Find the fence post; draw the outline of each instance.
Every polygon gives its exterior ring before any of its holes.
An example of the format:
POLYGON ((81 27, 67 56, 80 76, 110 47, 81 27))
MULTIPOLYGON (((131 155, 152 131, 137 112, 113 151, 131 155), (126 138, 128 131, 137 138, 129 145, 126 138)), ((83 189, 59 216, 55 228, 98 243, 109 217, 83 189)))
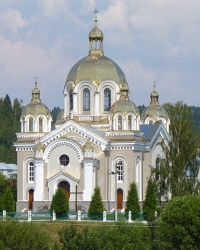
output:
POLYGON ((81 221, 81 211, 78 211, 78 221, 81 221))
POLYGON ((28 222, 32 221, 31 220, 31 211, 28 211, 28 222))
POLYGON ((106 222, 106 216, 107 212, 105 211, 103 211, 103 221, 106 222))
POLYGON ((132 215, 131 211, 129 211, 128 214, 128 221, 129 223, 132 222, 132 217, 131 219, 132 215))
POLYGON ((6 210, 3 210, 3 221, 6 221, 6 210))
POLYGON ((56 219, 56 213, 53 209, 53 221, 57 220, 56 219))

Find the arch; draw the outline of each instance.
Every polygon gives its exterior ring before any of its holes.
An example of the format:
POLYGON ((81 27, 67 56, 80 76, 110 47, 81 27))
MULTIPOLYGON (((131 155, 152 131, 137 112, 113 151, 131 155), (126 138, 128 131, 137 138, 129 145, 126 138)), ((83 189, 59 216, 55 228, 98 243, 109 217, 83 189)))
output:
POLYGON ((107 87, 104 91, 104 111, 109 111, 111 106, 111 90, 108 88, 107 87))
POLYGON ((28 192, 28 209, 31 210, 33 209, 34 193, 34 189, 29 189, 28 192))
POLYGON ((156 158, 155 166, 156 166, 155 178, 157 182, 160 178, 160 176, 158 172, 159 172, 160 166, 160 162, 161 160, 159 154, 156 158))
POLYGON ((117 209, 120 209, 120 211, 123 207, 123 190, 120 188, 118 188, 117 191, 117 209))
POLYGON ((61 181, 58 185, 58 187, 61 187, 65 192, 66 196, 68 199, 69 202, 70 194, 70 184, 66 181, 61 181))
POLYGON ((90 111, 90 92, 89 88, 84 88, 83 91, 83 111, 90 111))
POLYGON ((68 139, 64 139, 60 138, 62 139, 58 139, 54 142, 53 142, 47 146, 44 152, 43 158, 47 160, 45 161, 48 162, 51 152, 56 148, 60 146, 66 146, 71 147, 76 153, 79 161, 80 163, 83 158, 83 153, 80 147, 81 146, 79 146, 74 142, 68 139))

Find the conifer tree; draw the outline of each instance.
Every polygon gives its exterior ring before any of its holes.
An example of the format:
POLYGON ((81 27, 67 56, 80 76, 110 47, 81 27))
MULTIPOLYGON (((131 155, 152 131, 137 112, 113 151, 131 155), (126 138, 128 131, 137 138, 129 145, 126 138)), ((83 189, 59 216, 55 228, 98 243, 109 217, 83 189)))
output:
POLYGON ((143 212, 145 215, 145 219, 148 221, 153 222, 155 219, 155 213, 157 206, 156 192, 155 187, 155 183, 150 179, 149 179, 147 184, 146 195, 145 200, 143 204, 143 212))
POLYGON ((58 217, 62 217, 67 215, 67 212, 69 209, 68 199, 67 198, 64 190, 60 187, 59 186, 55 194, 56 195, 53 195, 52 201, 50 209, 52 211, 54 210, 56 212, 56 216, 58 217))
POLYGON ((129 189, 128 194, 126 205, 126 209, 125 210, 126 212, 131 211, 132 215, 132 219, 136 219, 137 217, 137 213, 140 212, 140 206, 139 201, 137 188, 135 183, 133 181, 130 185, 129 189))
POLYGON ((100 187, 95 187, 93 196, 92 197, 88 211, 90 217, 96 218, 100 216, 102 216, 103 210, 104 212, 104 206, 102 200, 100 187))
POLYGON ((4 193, 3 198, 2 205, 3 209, 7 211, 8 212, 14 212, 15 210, 15 202, 13 194, 10 187, 7 187, 4 193))

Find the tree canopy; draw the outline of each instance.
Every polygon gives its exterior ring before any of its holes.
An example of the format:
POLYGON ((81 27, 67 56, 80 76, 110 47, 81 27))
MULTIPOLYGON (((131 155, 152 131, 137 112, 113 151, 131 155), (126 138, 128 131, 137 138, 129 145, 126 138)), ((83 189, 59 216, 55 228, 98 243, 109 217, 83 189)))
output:
POLYGON ((165 153, 165 158, 160 161, 160 166, 153 170, 153 175, 157 178, 155 178, 159 199, 162 200, 162 197, 166 199, 170 193, 173 197, 188 194, 186 193, 194 194, 198 191, 199 187, 198 177, 199 165, 198 158, 197 160, 198 151, 199 133, 195 127, 194 122, 192 118, 191 108, 182 102, 178 102, 175 104, 165 104, 165 107, 168 112, 170 119, 170 130, 171 140, 168 145, 163 144, 163 148, 165 153))
POLYGON ((199 228, 200 222, 200 199, 199 195, 187 195, 185 196, 177 197, 171 200, 161 214, 157 222, 156 232, 155 236, 156 242, 158 249, 190 249, 195 250, 199 249, 200 243, 200 226, 199 228))

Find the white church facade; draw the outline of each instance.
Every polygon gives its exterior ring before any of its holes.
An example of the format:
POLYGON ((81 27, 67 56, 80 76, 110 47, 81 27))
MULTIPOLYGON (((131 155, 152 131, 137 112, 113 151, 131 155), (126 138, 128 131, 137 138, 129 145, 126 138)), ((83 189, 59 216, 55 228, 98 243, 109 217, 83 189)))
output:
POLYGON ((104 55, 103 46, 103 33, 97 26, 95 18, 95 26, 89 33, 89 54, 77 62, 68 73, 64 87, 64 108, 58 116, 54 129, 52 131, 52 119, 50 110, 41 102, 39 89, 36 82, 32 92, 31 102, 23 108, 21 119, 21 130, 17 135, 17 140, 14 144, 16 148, 18 172, 17 181, 17 212, 27 208, 36 211, 49 208, 54 194, 59 186, 64 189, 69 200, 70 209, 77 209, 87 210, 90 203, 95 186, 100 186, 105 209, 109 211, 114 208, 116 201, 118 210, 125 208, 130 183, 136 182, 140 202, 144 202, 147 181, 151 173, 151 166, 154 167, 163 156, 162 143, 168 144, 170 137, 168 132, 170 122, 167 112, 159 103, 159 96, 155 88, 150 96, 150 105, 140 114, 137 107, 129 98, 129 87, 122 69, 112 60, 104 55))

